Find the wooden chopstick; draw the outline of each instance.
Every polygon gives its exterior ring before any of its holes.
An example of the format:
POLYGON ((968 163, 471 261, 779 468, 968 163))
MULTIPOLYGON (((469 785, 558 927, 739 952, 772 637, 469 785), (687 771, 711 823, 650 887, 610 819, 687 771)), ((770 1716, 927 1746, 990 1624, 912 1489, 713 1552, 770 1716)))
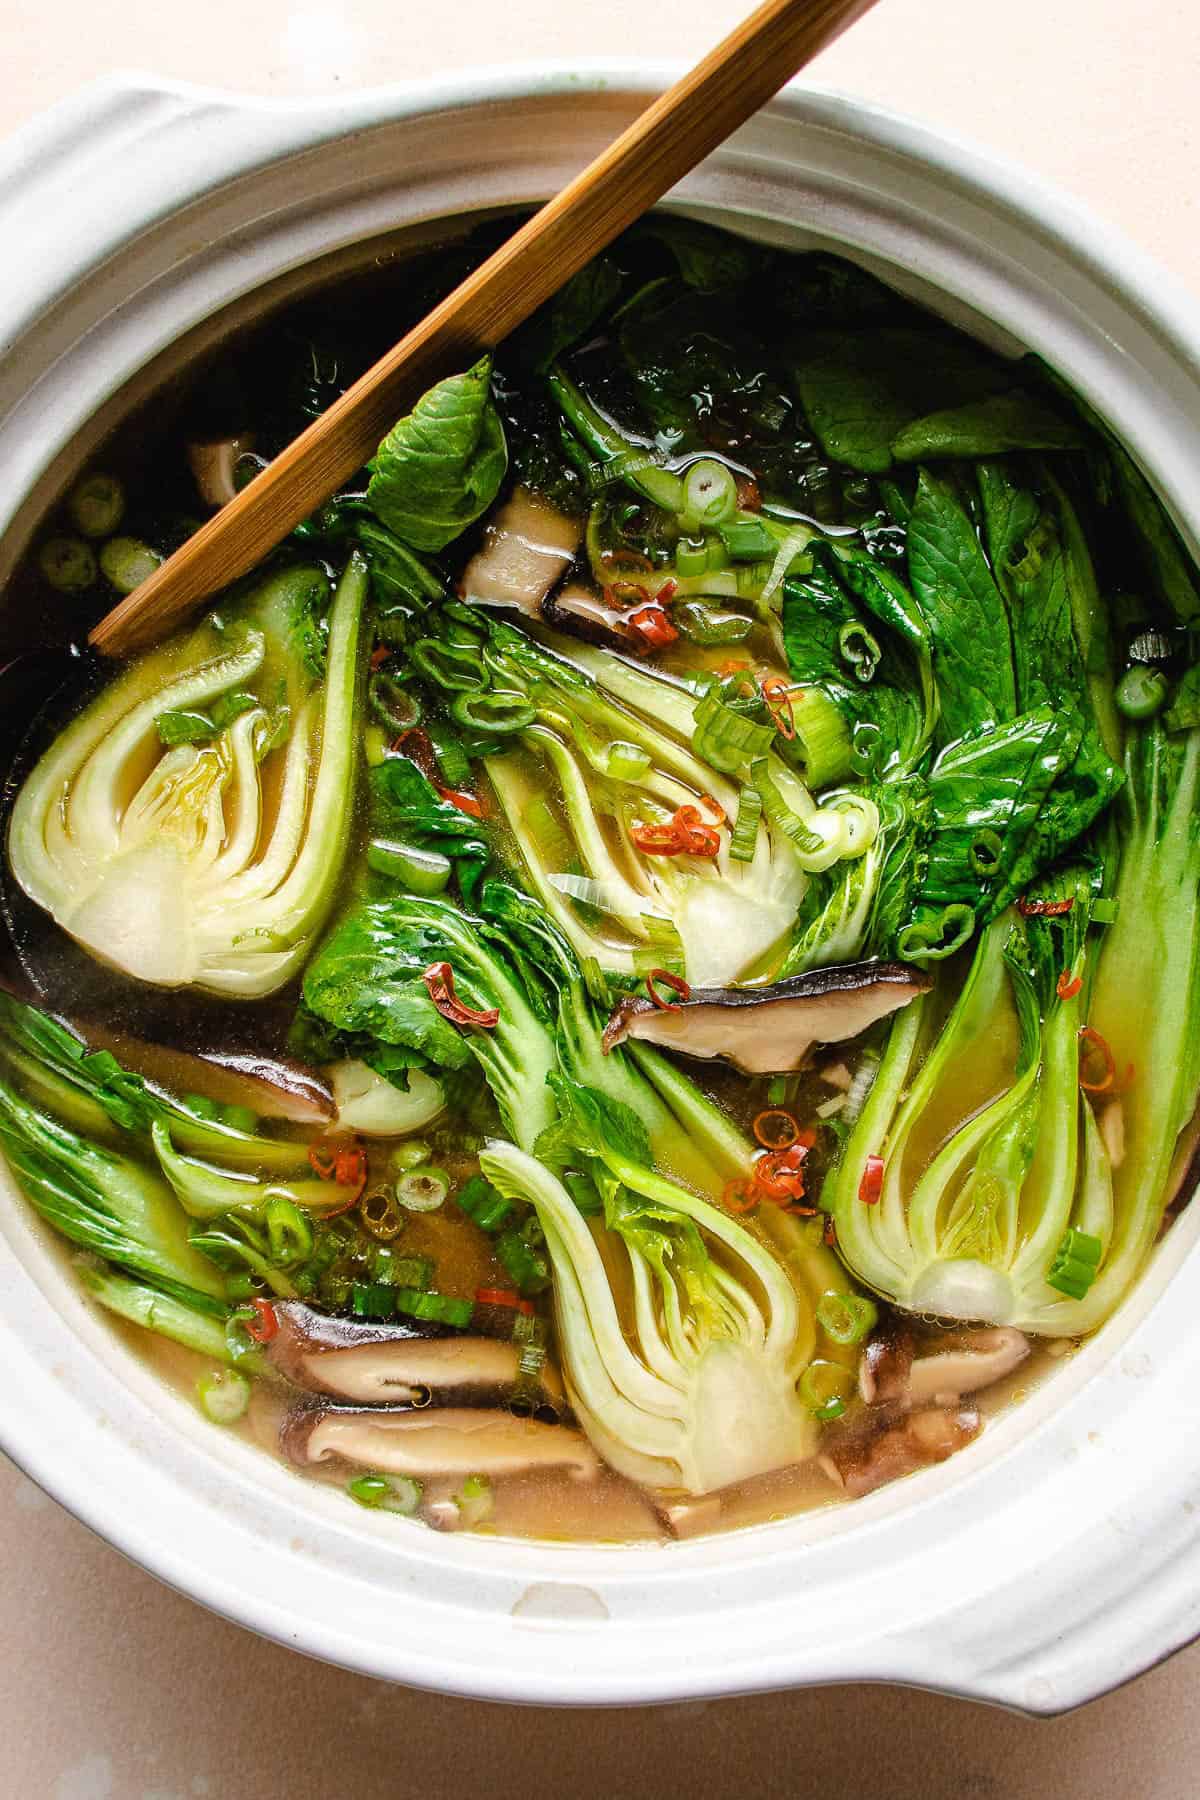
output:
POLYGON ((160 638, 200 602, 249 570, 364 465, 388 430, 433 384, 494 348, 573 275, 641 215, 873 4, 875 0, 767 0, 693 69, 644 111, 622 135, 525 224, 131 594, 110 611, 89 634, 93 647, 117 657, 160 638))

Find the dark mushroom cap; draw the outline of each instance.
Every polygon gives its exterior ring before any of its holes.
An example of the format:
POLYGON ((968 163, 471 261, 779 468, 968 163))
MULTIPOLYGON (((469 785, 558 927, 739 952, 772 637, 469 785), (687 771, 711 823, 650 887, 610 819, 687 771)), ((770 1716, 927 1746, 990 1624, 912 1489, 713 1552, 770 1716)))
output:
POLYGON ((519 1401, 531 1413, 562 1417, 568 1410, 557 1372, 547 1364, 527 1387, 519 1381, 519 1347, 510 1340, 460 1333, 420 1322, 374 1324, 327 1318, 294 1301, 275 1305, 279 1328, 265 1350, 274 1367, 295 1385, 310 1392, 366 1406, 507 1406, 519 1401))

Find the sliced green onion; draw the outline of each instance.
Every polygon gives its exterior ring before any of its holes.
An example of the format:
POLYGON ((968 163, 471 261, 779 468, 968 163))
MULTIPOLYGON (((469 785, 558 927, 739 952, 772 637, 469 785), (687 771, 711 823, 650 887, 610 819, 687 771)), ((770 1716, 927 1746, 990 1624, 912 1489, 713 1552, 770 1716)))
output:
POLYGON ((496 736, 504 736, 524 731, 536 721, 536 708, 520 692, 479 692, 473 690, 457 694, 450 704, 450 714, 462 727, 496 736))
POLYGON ((427 1163, 407 1170, 397 1181, 396 1196, 399 1203, 409 1211, 421 1213, 434 1211, 441 1207, 449 1193, 451 1184, 450 1175, 444 1170, 427 1163))
POLYGON ((768 1083, 766 1093, 767 1106, 774 1108, 784 1107, 787 1103, 789 1096, 789 1078, 785 1075, 777 1075, 772 1077, 768 1083))
POLYGON ((364 753, 368 767, 379 767, 388 758, 390 746, 390 737, 377 723, 366 726, 364 734, 364 753))
POLYGON ((387 1184, 374 1187, 364 1194, 358 1204, 358 1216, 365 1229, 382 1244, 388 1244, 401 1235, 406 1223, 404 1212, 399 1208, 393 1188, 387 1184))
POLYGON ((854 1390, 855 1380, 853 1372, 840 1364, 831 1361, 815 1360, 807 1368, 799 1384, 799 1393, 802 1403, 820 1419, 830 1419, 840 1416, 854 1390))
POLYGON ((711 529, 733 518, 738 505, 736 477, 727 466, 713 458, 702 458, 688 466, 683 476, 683 507, 680 517, 686 529, 711 529))
POLYGON ((371 711, 383 726, 394 735, 417 726, 422 719, 422 709, 416 698, 398 680, 396 674, 385 666, 373 671, 368 684, 368 701, 371 711))
POLYGON ((355 1283, 351 1285, 350 1300, 352 1315, 360 1319, 382 1321, 393 1316, 396 1309, 396 1288, 387 1282, 355 1283))
POLYGON ((1090 922, 1099 925, 1110 925, 1115 923, 1119 910, 1119 897, 1103 897, 1093 902, 1090 908, 1089 917, 1090 922))
POLYGON ((839 708, 823 689, 815 686, 793 690, 790 695, 793 724, 802 753, 809 785, 818 790, 845 780, 853 771, 853 747, 850 729, 839 708))
POLYGON ((451 788, 461 789, 467 787, 471 780, 470 761, 456 735, 441 720, 431 719, 426 721, 425 728, 433 745, 444 782, 451 788))
POLYGON ((674 563, 677 576, 684 579, 701 576, 706 572, 708 552, 706 541, 702 538, 698 540, 680 539, 676 547, 674 563))
POLYGON ((677 628, 689 641, 705 647, 720 646, 744 641, 751 632, 753 620, 741 614, 713 609, 697 599, 673 606, 671 617, 677 628))
POLYGON ((551 1273, 549 1262, 544 1252, 544 1236, 536 1218, 530 1216, 521 1227, 513 1226, 504 1231, 496 1242, 496 1256, 522 1295, 528 1297, 542 1292, 550 1285, 551 1273))
POLYGON ((451 860, 441 853, 390 840, 372 839, 367 847, 367 863, 369 868, 396 881, 408 891, 421 896, 435 895, 443 891, 449 883, 453 867, 451 860))
POLYGON ((395 1293, 395 1310, 406 1315, 459 1328, 469 1326, 474 1310, 473 1301, 447 1295, 434 1291, 424 1292, 411 1288, 397 1288, 390 1291, 395 1293))
POLYGON ((779 539, 761 519, 738 518, 719 526, 719 534, 730 560, 737 562, 773 562, 779 545, 779 539))
POLYGON ((235 1368, 215 1371, 200 1378, 195 1385, 200 1406, 206 1417, 215 1424, 226 1426, 234 1424, 246 1414, 251 1396, 251 1382, 235 1368))
POLYGON ((98 568, 96 558, 90 546, 80 538, 60 536, 45 541, 38 554, 38 566, 43 577, 55 591, 65 594, 73 594, 85 591, 97 580, 98 568))
POLYGON ((312 1223, 292 1200, 283 1195, 276 1195, 266 1202, 265 1213, 269 1251, 273 1261, 284 1268, 308 1259, 313 1250, 314 1238, 312 1223))
POLYGON ((1052 1261, 1046 1277, 1047 1285, 1078 1301, 1087 1293, 1097 1276, 1103 1252, 1103 1245, 1100 1238, 1070 1226, 1066 1232, 1052 1261))
POLYGON ((395 1474, 364 1474, 351 1479, 347 1484, 347 1494, 358 1504, 368 1509, 385 1511, 408 1517, 414 1515, 422 1501, 423 1489, 420 1483, 407 1476, 395 1474))
POLYGON ((394 1287, 421 1292, 429 1291, 432 1285, 435 1263, 433 1257, 425 1255, 400 1255, 390 1245, 380 1244, 374 1247, 370 1259, 371 1271, 374 1281, 394 1287))
POLYGON ((861 1342, 877 1324, 878 1310, 874 1303, 866 1297, 847 1293, 827 1293, 819 1300, 816 1311, 818 1323, 832 1340, 841 1345, 851 1345, 861 1342))
POLYGON ((745 764, 765 755, 775 736, 773 726, 760 724, 736 711, 722 699, 719 689, 714 685, 705 694, 695 709, 692 747, 696 755, 723 773, 736 774, 745 764))
POLYGON ((1138 665, 1127 670, 1118 683, 1115 693, 1116 707, 1126 717, 1135 721, 1148 719, 1156 715, 1166 703, 1170 688, 1169 680, 1163 670, 1143 665, 1138 665))
POLYGON ((649 772, 652 763, 649 753, 637 745, 618 740, 609 744, 605 764, 605 773, 610 779, 626 782, 640 782, 649 772))
POLYGON ((838 649, 843 661, 851 668, 859 681, 867 685, 872 679, 881 657, 881 649, 877 639, 862 625, 856 621, 849 621, 840 628, 838 639, 838 649))
POLYGON ((168 710, 156 717, 155 726, 161 741, 165 746, 172 747, 209 741, 217 734, 213 719, 206 713, 178 710, 168 710))
POLYGON ((99 555, 100 569, 112 586, 121 594, 130 594, 154 573, 164 560, 161 554, 143 541, 130 537, 113 537, 104 544, 99 555))
POLYGON ((457 1205, 479 1228, 493 1235, 505 1227, 515 1211, 514 1203, 500 1194, 481 1173, 470 1178, 456 1196, 457 1205))
POLYGON ((431 1147, 425 1140, 413 1139, 398 1146, 393 1150, 389 1159, 390 1168, 394 1174, 400 1174, 428 1162, 431 1154, 431 1147))
POLYGON ((897 935, 897 953, 905 961, 938 961, 950 957, 970 941, 975 929, 975 914, 973 908, 963 903, 950 903, 935 915, 913 921, 897 935))
POLYGON ((751 763, 751 780, 760 797, 764 812, 770 825, 785 834, 802 857, 809 858, 822 852, 826 846, 826 839, 807 829, 802 820, 791 810, 770 773, 764 756, 751 763))
POLYGON ((976 835, 968 854, 968 862, 972 872, 983 878, 990 878, 996 871, 1003 853, 1003 840, 998 832, 990 828, 985 828, 976 835))
POLYGON ((461 692, 482 689, 488 684, 481 656, 477 647, 445 643, 435 639, 425 638, 414 643, 409 653, 412 664, 427 680, 446 691, 461 692))
POLYGON ((105 538, 117 530, 124 514, 126 501, 122 484, 114 477, 101 472, 95 472, 81 477, 67 496, 67 509, 77 529, 90 538, 105 538))
POLYGON ((763 805, 761 796, 755 788, 745 785, 740 791, 736 818, 729 846, 729 854, 732 859, 741 862, 751 862, 755 854, 758 827, 763 805))
POLYGON ((494 1496, 491 1483, 486 1475, 474 1474, 465 1479, 459 1492, 454 1496, 459 1514, 460 1528, 472 1529, 488 1521, 492 1516, 494 1509, 494 1496))

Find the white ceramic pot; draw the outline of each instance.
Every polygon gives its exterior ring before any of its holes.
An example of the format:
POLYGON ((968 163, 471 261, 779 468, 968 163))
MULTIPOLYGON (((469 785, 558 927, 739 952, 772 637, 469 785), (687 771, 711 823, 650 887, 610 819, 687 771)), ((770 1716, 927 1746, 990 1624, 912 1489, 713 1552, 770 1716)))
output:
MULTIPOLYGON (((154 1380, 75 1293, 61 1260, 8 1189, 0 1213, 0 1443, 46 1490, 132 1558, 205 1604, 290 1646, 385 1678, 497 1699, 556 1702, 676 1700, 834 1680, 894 1679, 1051 1714, 1134 1675, 1200 1631, 1199 1211, 1179 1220, 1123 1313, 1032 1397, 950 1463, 853 1504, 729 1536, 655 1548, 583 1547, 438 1535, 361 1511, 217 1431, 154 1380)), ((481 72, 441 86, 370 93, 332 102, 260 103, 133 79, 100 86, 43 117, 0 149, 0 240, 7 246, 0 315, 0 578, 47 503, 128 405, 229 321, 310 280, 314 258, 364 259, 380 234, 548 195, 619 130, 669 74, 626 68, 481 72)), ((1200 313, 1166 276, 1080 209, 969 148, 840 96, 797 88, 771 106, 682 185, 675 202, 775 242, 840 246, 993 341, 1036 347, 1120 426, 1194 545, 1200 525, 1200 313)))

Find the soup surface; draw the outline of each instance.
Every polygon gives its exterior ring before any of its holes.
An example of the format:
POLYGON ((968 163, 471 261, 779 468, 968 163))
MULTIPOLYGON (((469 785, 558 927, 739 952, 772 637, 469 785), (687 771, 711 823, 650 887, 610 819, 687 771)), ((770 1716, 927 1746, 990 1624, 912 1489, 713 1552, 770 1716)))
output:
POLYGON ((438 1527, 614 1542, 723 1529, 857 1497, 960 1452, 1122 1303, 1188 1181, 1199 1078, 1199 587, 1167 516, 1123 448, 1035 357, 1003 361, 838 257, 773 251, 665 214, 648 218, 573 280, 494 356, 431 389, 355 480, 180 636, 115 671, 65 649, 326 406, 490 247, 483 236, 340 286, 268 318, 127 424, 49 518, 1 609, 10 753, 0 1034, 0 1137, 18 1189, 73 1252, 80 1282, 162 1374, 211 1418, 363 1505, 438 1527))

